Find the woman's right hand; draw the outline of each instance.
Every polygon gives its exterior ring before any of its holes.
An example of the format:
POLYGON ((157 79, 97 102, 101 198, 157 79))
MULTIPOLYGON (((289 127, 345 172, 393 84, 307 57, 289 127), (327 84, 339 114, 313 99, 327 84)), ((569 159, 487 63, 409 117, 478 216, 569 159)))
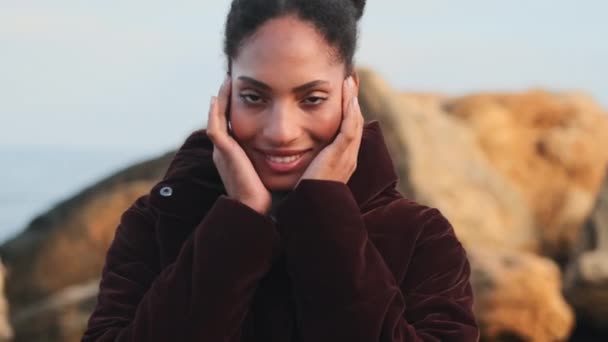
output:
POLYGON ((220 89, 217 97, 212 97, 208 116, 207 135, 214 144, 213 159, 225 187, 228 196, 243 203, 264 216, 269 212, 271 205, 271 197, 270 193, 263 184, 246 153, 234 138, 229 134, 226 113, 226 108, 230 100, 231 80, 227 76, 220 89))

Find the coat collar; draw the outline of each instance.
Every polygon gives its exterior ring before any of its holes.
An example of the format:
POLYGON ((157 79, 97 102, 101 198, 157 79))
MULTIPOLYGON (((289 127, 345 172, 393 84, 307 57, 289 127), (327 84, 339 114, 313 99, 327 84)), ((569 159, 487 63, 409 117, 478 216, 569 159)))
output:
MULTIPOLYGON (((204 129, 194 131, 176 153, 162 181, 152 189, 150 200, 153 205, 165 213, 176 216, 193 217, 201 217, 213 204, 218 196, 226 193, 221 179, 212 159, 213 146, 204 129)), ((360 208, 364 207, 384 191, 390 188, 395 188, 397 181, 397 176, 378 121, 374 120, 365 124, 358 158, 357 167, 347 184, 360 208)))

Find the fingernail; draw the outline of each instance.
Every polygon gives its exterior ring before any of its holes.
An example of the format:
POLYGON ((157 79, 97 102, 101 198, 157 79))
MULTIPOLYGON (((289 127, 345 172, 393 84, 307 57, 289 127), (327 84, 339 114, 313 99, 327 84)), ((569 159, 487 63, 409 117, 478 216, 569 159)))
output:
POLYGON ((220 92, 226 88, 228 81, 228 77, 225 77, 221 85, 220 86, 218 93, 219 92, 220 92))
POLYGON ((210 102, 210 106, 213 106, 214 105, 216 101, 216 97, 215 96, 211 96, 210 102))
POLYGON ((354 86, 354 82, 352 76, 349 76, 347 83, 348 81, 348 86, 351 90, 354 86))

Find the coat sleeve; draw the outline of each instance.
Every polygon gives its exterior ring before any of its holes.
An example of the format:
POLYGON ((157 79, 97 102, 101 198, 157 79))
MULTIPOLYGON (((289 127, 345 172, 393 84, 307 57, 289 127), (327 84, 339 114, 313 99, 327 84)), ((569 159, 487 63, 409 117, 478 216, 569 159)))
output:
POLYGON ((159 271, 154 230, 154 218, 150 216, 146 196, 139 199, 123 214, 113 241, 108 251, 101 279, 97 305, 89 320, 82 341, 219 341, 238 340, 242 323, 250 305, 258 281, 269 269, 278 241, 278 235, 272 221, 241 203, 224 196, 219 197, 208 213, 184 243, 174 263, 159 271))
POLYGON ((401 341, 478 341, 479 333, 472 311, 472 293, 469 281, 470 267, 464 250, 456 238, 450 223, 436 210, 427 210, 424 228, 411 230, 420 232, 412 251, 403 250, 404 259, 412 255, 407 273, 399 283, 368 236, 359 208, 348 187, 343 183, 321 180, 303 180, 283 203, 278 215, 279 229, 285 251, 288 270, 293 283, 302 340, 319 342, 330 341, 392 342, 401 341))

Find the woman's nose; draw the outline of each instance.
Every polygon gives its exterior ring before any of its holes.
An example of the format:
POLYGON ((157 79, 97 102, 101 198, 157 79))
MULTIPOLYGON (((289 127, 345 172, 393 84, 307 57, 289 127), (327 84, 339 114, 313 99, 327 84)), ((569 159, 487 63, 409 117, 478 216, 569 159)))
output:
POLYGON ((268 142, 275 146, 286 146, 288 145, 299 137, 301 131, 299 125, 298 120, 286 106, 276 106, 267 117, 263 130, 263 136, 268 142))

